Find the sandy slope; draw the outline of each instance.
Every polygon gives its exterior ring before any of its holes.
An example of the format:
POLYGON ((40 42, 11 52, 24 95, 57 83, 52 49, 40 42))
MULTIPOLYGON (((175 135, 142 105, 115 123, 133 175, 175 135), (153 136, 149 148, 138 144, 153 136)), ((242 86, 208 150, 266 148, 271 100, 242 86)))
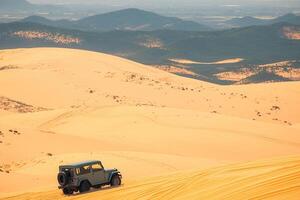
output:
MULTIPOLYGON (((125 185, 119 188, 109 189, 95 190, 87 194, 75 195, 72 197, 68 197, 68 199, 89 200, 100 198, 104 200, 117 199, 225 199, 284 199, 295 200, 299 199, 300 193, 300 157, 287 157, 278 159, 223 166, 206 170, 172 174, 165 176, 142 180, 125 185)), ((45 192, 30 193, 17 196, 8 199, 12 200, 27 199, 41 199, 45 200, 56 199, 66 199, 56 189, 55 191, 45 192)))
MULTIPOLYGON (((126 193, 133 193, 132 199, 143 198, 149 199, 149 192, 156 186, 159 194, 165 194, 170 189, 182 187, 181 183, 191 182, 191 175, 195 172, 186 172, 172 176, 173 185, 166 188, 160 187, 160 183, 168 182, 170 178, 166 174, 187 170, 197 170, 230 163, 300 154, 300 109, 299 105, 300 93, 300 82, 250 85, 244 86, 220 86, 180 77, 127 60, 104 54, 78 50, 45 48, 0 50, 0 171, 0 191, 0 195, 8 196, 29 191, 47 191, 56 187, 57 166, 61 163, 90 159, 101 159, 107 167, 118 167, 124 175, 124 189, 103 191, 108 199, 126 193), (139 186, 145 181, 135 182, 148 177, 145 188, 139 186), (162 175, 162 178, 150 178, 162 175)), ((218 172, 228 186, 226 190, 234 192, 235 186, 226 182, 237 176, 247 179, 245 184, 256 185, 250 177, 256 173, 265 173, 261 181, 268 181, 273 178, 272 166, 261 169, 255 161, 251 166, 254 170, 237 171, 229 175, 227 171, 231 166, 208 169, 204 172, 218 172)), ((270 161, 270 165, 284 167, 294 163, 298 170, 298 158, 283 158, 277 161, 270 161)), ((175 193, 182 198, 196 188, 205 187, 196 183, 175 193)), ((49 193, 49 198, 60 194, 56 192, 38 194, 27 194, 27 199, 45 199, 44 195, 49 193)), ((195 198, 200 195, 211 197, 209 192, 218 189, 205 184, 206 189, 201 193, 193 193, 195 198)), ((204 179, 215 181, 214 177, 207 175, 204 179)), ((289 179, 283 179, 283 184, 290 184, 289 179)), ((255 190, 257 195, 263 195, 262 191, 255 190)), ((287 169, 284 173, 288 174, 294 172, 287 169)))

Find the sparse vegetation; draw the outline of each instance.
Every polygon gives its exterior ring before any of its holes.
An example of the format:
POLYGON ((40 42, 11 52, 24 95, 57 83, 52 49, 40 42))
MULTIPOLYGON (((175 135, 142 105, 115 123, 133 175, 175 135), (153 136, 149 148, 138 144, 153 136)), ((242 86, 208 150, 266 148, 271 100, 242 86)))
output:
MULTIPOLYGON (((13 112, 25 113, 32 112, 44 111, 47 110, 47 109, 39 107, 35 107, 21 102, 12 100, 8 98, 2 97, 0 97, 0 109, 13 112)), ((13 130, 9 130, 9 132, 13 132, 13 130)))
POLYGON ((7 70, 18 69, 18 67, 16 66, 10 65, 6 65, 8 66, 4 66, 0 67, 0 71, 7 70))
POLYGON ((68 35, 64 35, 59 33, 43 32, 39 31, 19 31, 12 33, 12 35, 18 37, 32 40, 41 39, 54 42, 54 43, 59 44, 78 44, 82 41, 78 38, 76 38, 68 35))
POLYGON ((273 107, 269 110, 275 111, 280 110, 280 107, 278 106, 271 106, 273 107))
POLYGON ((296 26, 286 26, 282 28, 282 33, 284 36, 285 37, 288 39, 295 40, 300 40, 300 28, 296 26))

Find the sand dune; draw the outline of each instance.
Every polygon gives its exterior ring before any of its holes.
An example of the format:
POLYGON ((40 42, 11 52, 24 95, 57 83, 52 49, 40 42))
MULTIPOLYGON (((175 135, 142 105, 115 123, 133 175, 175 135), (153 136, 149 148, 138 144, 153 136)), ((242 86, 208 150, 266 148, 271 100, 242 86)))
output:
MULTIPOLYGON (((86 200, 99 198, 107 200, 114 199, 225 199, 284 199, 295 200, 299 199, 300 191, 300 157, 288 157, 278 159, 230 165, 199 171, 184 172, 173 174, 137 181, 121 187, 120 188, 96 190, 87 194, 75 195, 68 197, 68 199, 84 199, 86 200)), ((22 199, 41 199, 45 200, 49 199, 65 199, 65 197, 57 191, 24 194, 7 199, 15 200, 22 199)))
POLYGON ((300 32, 299 28, 290 26, 286 26, 288 27, 283 27, 282 32, 284 37, 288 39, 295 40, 300 40, 300 32))
MULTIPOLYGON (((300 92, 300 82, 231 86, 221 86, 181 77, 137 63, 110 55, 79 50, 47 48, 0 50, 0 104, 0 179, 6 181, 0 181, 0 196, 12 196, 26 192, 36 191, 17 198, 22 199, 44 199, 63 198, 59 191, 38 193, 52 190, 57 187, 56 178, 58 164, 87 159, 101 159, 107 167, 117 167, 124 175, 124 186, 118 189, 101 191, 100 195, 108 199, 115 198, 119 195, 128 195, 132 199, 150 199, 153 190, 159 199, 171 199, 175 189, 179 199, 195 199, 199 197, 217 199, 221 196, 239 198, 248 187, 252 190, 248 195, 258 198, 267 191, 274 191, 274 198, 281 198, 283 194, 275 191, 285 189, 278 183, 272 185, 272 177, 283 178, 282 182, 290 192, 287 197, 296 197, 298 186, 289 185, 299 177, 288 179, 285 175, 296 173, 299 163, 299 159, 284 156, 300 155, 300 110, 299 106, 300 92), (266 161, 266 167, 259 167, 261 162, 233 165, 244 169, 231 172, 228 164, 253 160, 274 158, 279 156, 283 159, 266 161), (240 194, 236 189, 238 176, 242 179, 240 194), (256 180, 268 183, 259 189, 256 180), (272 167, 286 169, 275 174, 272 167), (160 185, 171 180, 172 184, 160 185), (214 186, 219 178, 223 181, 214 186), (233 180, 237 180, 234 184, 230 184, 233 180), (227 187, 221 187, 222 182, 227 187), (174 173, 170 178, 169 173, 174 173)), ((96 198, 97 193, 90 193, 86 198, 96 198)))
POLYGON ((287 121, 293 124, 300 122, 300 112, 298 112, 299 82, 272 84, 263 84, 251 86, 233 86, 225 87, 176 76, 163 71, 130 61, 112 56, 93 52, 66 49, 44 48, 35 48, 31 49, 23 49, 0 51, 0 55, 4 58, 0 62, 0 66, 13 66, 18 68, 0 71, 0 82, 1 96, 39 107, 51 109, 55 109, 102 106, 107 105, 129 105, 136 106, 143 105, 189 109, 197 110, 205 112, 216 112, 222 114, 277 123, 287 121), (272 106, 278 106, 282 108, 276 112, 271 111, 272 106), (282 92, 273 92, 278 90, 282 92))

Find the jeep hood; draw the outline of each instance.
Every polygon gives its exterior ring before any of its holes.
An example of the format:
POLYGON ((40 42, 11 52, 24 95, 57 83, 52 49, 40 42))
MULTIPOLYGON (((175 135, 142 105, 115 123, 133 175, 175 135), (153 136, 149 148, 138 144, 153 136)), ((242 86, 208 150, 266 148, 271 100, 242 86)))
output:
POLYGON ((105 169, 105 172, 111 173, 109 172, 114 172, 119 171, 115 168, 111 169, 105 169))

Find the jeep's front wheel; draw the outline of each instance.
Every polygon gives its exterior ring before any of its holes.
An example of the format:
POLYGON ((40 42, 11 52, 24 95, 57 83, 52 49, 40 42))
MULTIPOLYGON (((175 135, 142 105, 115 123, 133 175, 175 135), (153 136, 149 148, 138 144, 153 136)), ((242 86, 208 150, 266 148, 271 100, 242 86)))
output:
POLYGON ((81 193, 86 192, 90 190, 90 186, 91 187, 89 182, 88 181, 84 181, 80 184, 79 191, 81 193))
POLYGON ((112 177, 111 182, 111 186, 114 187, 122 185, 121 184, 121 180, 119 176, 117 175, 116 175, 112 177))

